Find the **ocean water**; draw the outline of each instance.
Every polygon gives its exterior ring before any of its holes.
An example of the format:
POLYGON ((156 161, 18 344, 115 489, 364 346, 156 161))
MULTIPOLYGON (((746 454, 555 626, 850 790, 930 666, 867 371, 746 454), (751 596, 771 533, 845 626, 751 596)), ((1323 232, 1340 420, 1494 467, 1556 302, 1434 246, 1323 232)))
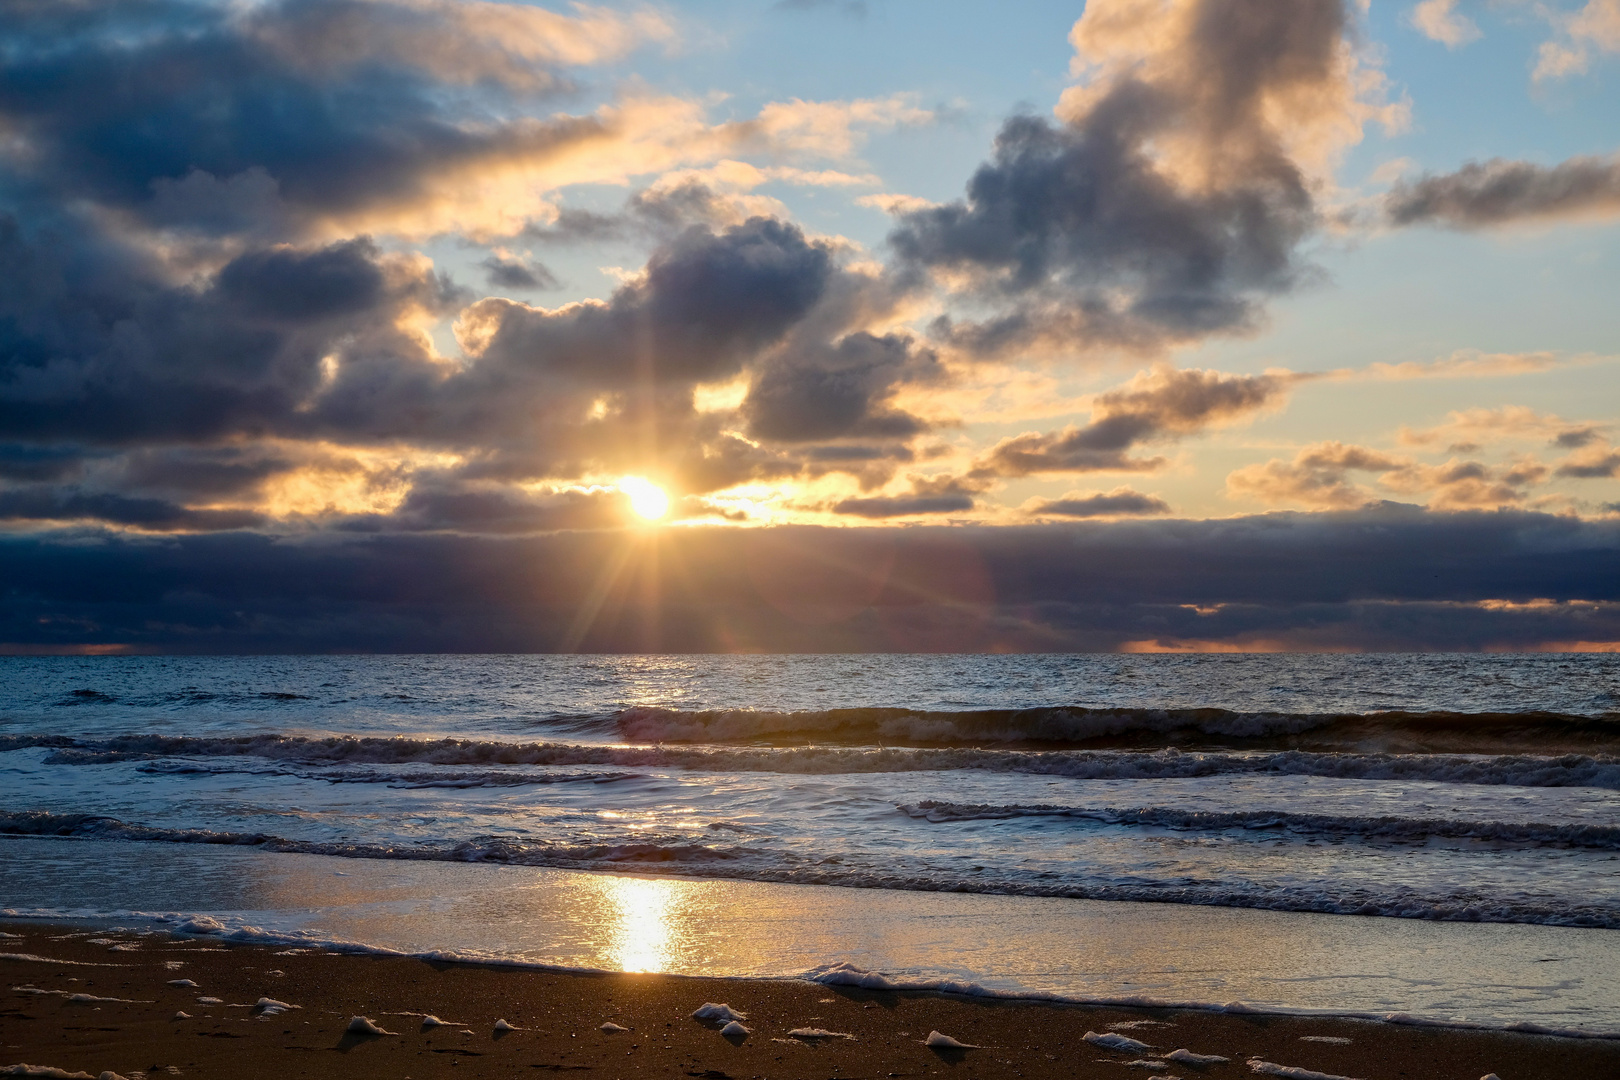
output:
MULTIPOLYGON (((928 893, 976 894, 1009 919, 1017 912, 1149 912, 1190 924, 1216 908, 1325 916, 1335 932, 1376 938, 1374 918, 1582 930, 1588 955, 1620 940, 1620 655, 1238 656, 855 656, 140 658, 8 658, 0 661, 0 858, 0 907, 33 912, 261 911, 224 885, 193 896, 107 867, 145 865, 218 883, 246 865, 336 865, 329 875, 368 875, 423 903, 496 868, 607 872, 622 879, 836 886, 822 906, 915 911, 928 893)), ((417 923, 402 941, 572 963, 577 955, 469 930, 457 918, 417 923)), ((1001 960, 945 961, 961 949, 946 933, 910 967, 1060 993, 1079 984, 994 970, 1001 960)), ((281 902, 303 932, 350 904, 281 902)), ((681 969, 755 974, 782 966, 690 962, 681 969)), ((1535 1014, 1555 1022, 1579 986, 1535 1014)), ((1215 993, 1173 978, 1170 997, 1215 993)), ((364 940, 363 921, 348 920, 343 936, 364 940)))

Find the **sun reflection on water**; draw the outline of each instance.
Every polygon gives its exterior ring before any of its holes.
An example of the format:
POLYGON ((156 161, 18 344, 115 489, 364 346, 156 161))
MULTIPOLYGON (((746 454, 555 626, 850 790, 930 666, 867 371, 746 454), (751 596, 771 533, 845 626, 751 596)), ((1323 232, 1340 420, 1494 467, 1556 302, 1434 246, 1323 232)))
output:
POLYGON ((611 947, 612 965, 626 972, 658 972, 668 970, 674 958, 672 917, 680 882, 613 877, 605 879, 608 900, 616 907, 618 916, 611 947))

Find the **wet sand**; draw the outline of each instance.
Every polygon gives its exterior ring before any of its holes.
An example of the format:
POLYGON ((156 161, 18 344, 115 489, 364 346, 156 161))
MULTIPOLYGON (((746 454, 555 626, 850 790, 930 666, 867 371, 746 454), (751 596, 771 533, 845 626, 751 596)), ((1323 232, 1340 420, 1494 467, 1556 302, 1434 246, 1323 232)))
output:
POLYGON ((1062 1005, 913 992, 869 991, 792 981, 587 974, 237 944, 158 933, 109 932, 29 922, 0 924, 0 990, 0 1076, 21 1063, 47 1070, 39 1075, 325 1078, 509 1077, 574 1072, 608 1080, 645 1077, 764 1080, 942 1077, 1211 1077, 1266 1076, 1254 1062, 1365 1080, 1500 1077, 1504 1080, 1620 1076, 1620 1041, 1408 1026, 1348 1019, 1062 1005), (747 1015, 748 1036, 730 1036, 690 1015, 706 1002, 722 1002, 747 1015), (1085 1040, 1086 1033, 1121 1035, 1149 1045, 1148 1050, 1114 1049, 1085 1040), (1189 1063, 1168 1057, 1180 1049, 1231 1059, 1226 1063, 1189 1063), (942 1049, 924 1045, 933 1030, 976 1048, 942 1049), (387 1035, 351 1032, 354 1017, 366 1017, 387 1035), (836 1037, 794 1036, 795 1029, 823 1029, 836 1037), (425 1025, 424 1013, 448 1023, 425 1025), (604 1033, 605 1022, 629 1029, 604 1033))

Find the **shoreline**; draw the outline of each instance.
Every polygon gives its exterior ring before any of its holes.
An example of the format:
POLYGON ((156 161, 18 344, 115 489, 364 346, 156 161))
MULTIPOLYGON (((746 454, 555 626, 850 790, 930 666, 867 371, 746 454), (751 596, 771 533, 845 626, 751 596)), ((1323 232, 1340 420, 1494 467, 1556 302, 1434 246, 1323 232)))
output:
POLYGON ((133 942, 157 936, 218 947, 319 952, 324 955, 398 960, 581 977, 638 977, 728 983, 802 983, 839 991, 935 995, 984 1003, 1034 1004, 1068 1008, 1109 1009, 1341 1021, 1448 1031, 1497 1033, 1620 1043, 1620 1031, 1596 1031, 1520 1022, 1496 1023, 1458 1019, 1445 1020, 1408 1014, 1331 1009, 1160 999, 1142 995, 1084 996, 1033 990, 998 989, 963 979, 905 979, 844 964, 828 965, 797 975, 723 975, 674 972, 632 972, 448 950, 409 951, 358 942, 270 932, 256 927, 233 927, 210 916, 134 913, 123 916, 34 915, 0 908, 0 944, 0 961, 9 955, 10 935, 31 926, 60 931, 55 938, 117 936, 133 942), (145 920, 153 925, 136 929, 125 924, 145 920))
POLYGON ((593 1072, 600 1076, 790 1077, 814 1074, 847 1078, 959 1073, 965 1076, 1252 1076, 1254 1061, 1331 1076, 1384 1080, 1406 1076, 1523 1077, 1620 1074, 1620 1041, 1488 1029, 1401 1024, 1356 1017, 1059 1002, 1029 998, 973 996, 926 989, 874 989, 797 980, 593 972, 234 941, 163 931, 89 929, 83 922, 0 921, 5 1004, 0 1010, 0 1068, 27 1064, 73 1072, 224 1077, 331 1076, 341 1054, 345 1076, 425 1079, 526 1069, 593 1072), (748 1015, 749 1036, 729 1039, 690 1014, 706 1002, 725 1002, 748 1015), (1112 1048, 1084 1038, 1111 1032, 1148 1046, 1112 1048), (923 1045, 932 1030, 975 1047, 956 1050, 923 1045), (360 1035, 347 1030, 357 1015, 396 1035, 360 1035), (1230 1059, 1206 1064, 1168 1056, 1178 1049, 1230 1059), (457 1023, 424 1026, 424 1013, 457 1023), (629 1030, 608 1034, 599 1029, 609 1021, 629 1030), (497 1032, 497 1019, 517 1030, 497 1032), (809 1028, 838 1034, 802 1035, 809 1028))

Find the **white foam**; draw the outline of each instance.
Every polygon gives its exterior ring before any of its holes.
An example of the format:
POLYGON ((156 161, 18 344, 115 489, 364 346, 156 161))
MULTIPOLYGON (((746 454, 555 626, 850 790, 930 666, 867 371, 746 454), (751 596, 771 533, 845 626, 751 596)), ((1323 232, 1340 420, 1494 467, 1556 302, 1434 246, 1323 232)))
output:
MULTIPOLYGON (((452 1024, 443 1020, 432 1014, 426 1014, 421 1016, 421 1024, 425 1027, 452 1026, 464 1026, 457 1024, 452 1024)), ((405 1014, 408 1015, 417 1015, 415 1014, 405 1014)))
POLYGON ((43 1080, 127 1080, 122 1075, 109 1071, 103 1071, 98 1077, 83 1071, 70 1072, 54 1067, 23 1064, 0 1067, 0 1076, 39 1078, 43 1080))
POLYGON ((262 1016, 276 1016, 293 1009, 301 1008, 301 1006, 293 1005, 267 997, 262 997, 251 1007, 262 1016))
POLYGON ((732 1020, 720 1029, 720 1035, 728 1037, 746 1037, 752 1033, 752 1029, 746 1027, 738 1021, 732 1020))
POLYGON ((13 992, 36 996, 56 996, 64 998, 67 1002, 77 1004, 113 1003, 150 1004, 154 1002, 112 997, 97 996, 85 993, 60 990, 43 989, 30 985, 10 987, 13 992))
POLYGON ((1088 1030, 1082 1037, 1086 1042, 1109 1049, 1138 1053, 1151 1049, 1150 1045, 1117 1033, 1111 1032, 1100 1034, 1088 1030))
POLYGON ((1136 1059, 1129 1061, 1123 1062, 1124 1067, 1156 1071, 1163 1071, 1169 1068, 1166 1061, 1154 1059, 1136 1059))
POLYGON ((974 1044, 968 1044, 932 1029, 924 1041, 924 1045, 938 1049, 964 1049, 981 1048, 974 1044))
POLYGON ((384 1036, 396 1034, 384 1029, 365 1016, 353 1016, 347 1026, 346 1031, 353 1034, 360 1034, 378 1036, 384 1036))
POLYGON ((1284 1078, 1284 1080, 1353 1080, 1355 1079, 1334 1074, 1327 1074, 1301 1068, 1281 1065, 1255 1058, 1248 1060, 1247 1064, 1255 1073, 1284 1078))
POLYGON ((198 988, 200 984, 190 979, 177 979, 168 981, 167 985, 175 987, 186 988, 198 988))
POLYGON ((192 1018, 191 1014, 187 1013, 183 1011, 177 1011, 171 1019, 174 1020, 180 1020, 192 1018))
POLYGON ((603 1023, 598 1030, 606 1034, 610 1034, 624 1033, 630 1031, 630 1028, 609 1021, 603 1023))
POLYGON ((707 1002, 691 1014, 693 1019, 713 1022, 742 1020, 747 1018, 747 1013, 732 1009, 729 1004, 707 1002))
POLYGON ((65 960, 24 953, 0 953, 0 960, 19 962, 43 963, 70 966, 123 967, 128 965, 105 963, 99 963, 65 960))
POLYGON ((1167 1060, 1190 1065, 1208 1065, 1228 1063, 1230 1059, 1223 1056, 1198 1054, 1182 1047, 1165 1056, 1167 1060))
POLYGON ((832 1031, 826 1029, 805 1027, 793 1029, 787 1032, 789 1037, 808 1040, 833 1039, 843 1039, 852 1040, 856 1037, 852 1034, 832 1031))
POLYGON ((1309 1035, 1300 1037, 1300 1041, 1340 1045, 1351 1045, 1353 1040, 1342 1037, 1309 1035))
POLYGON ((224 1004, 223 999, 211 996, 201 996, 196 999, 199 1004, 206 1005, 220 1005, 224 1004))
POLYGON ((521 1029, 509 1023, 503 1018, 497 1020, 493 1026, 493 1029, 498 1032, 508 1032, 521 1030, 521 1029))

